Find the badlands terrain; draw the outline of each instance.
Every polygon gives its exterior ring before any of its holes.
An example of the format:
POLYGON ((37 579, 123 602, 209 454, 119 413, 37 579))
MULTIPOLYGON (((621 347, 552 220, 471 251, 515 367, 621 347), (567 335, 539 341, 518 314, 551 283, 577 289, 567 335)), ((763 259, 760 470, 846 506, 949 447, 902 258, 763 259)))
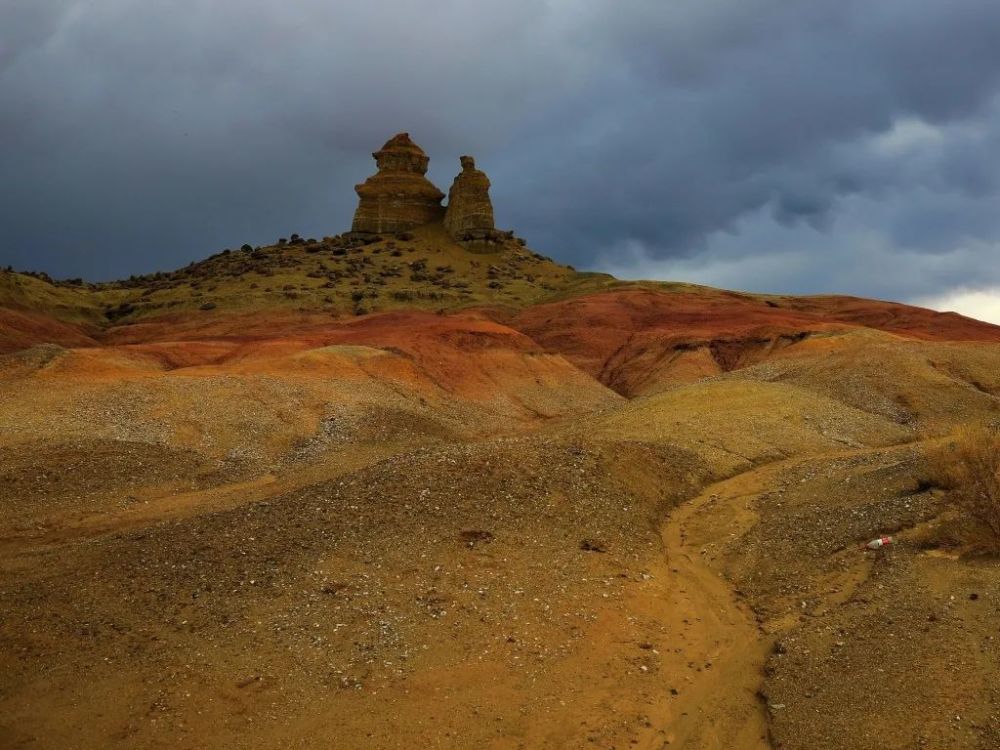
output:
POLYGON ((367 237, 290 238, 271 246, 234 248, 177 271, 98 285, 7 271, 0 281, 0 748, 580 748, 987 749, 1000 747, 1000 570, 931 466, 957 429, 1000 420, 1000 328, 951 314, 854 298, 751 295, 674 283, 625 282, 560 266, 505 232, 484 252, 470 252, 434 223, 414 230, 367 237), (888 550, 866 552, 859 545, 885 533, 895 538, 888 550))

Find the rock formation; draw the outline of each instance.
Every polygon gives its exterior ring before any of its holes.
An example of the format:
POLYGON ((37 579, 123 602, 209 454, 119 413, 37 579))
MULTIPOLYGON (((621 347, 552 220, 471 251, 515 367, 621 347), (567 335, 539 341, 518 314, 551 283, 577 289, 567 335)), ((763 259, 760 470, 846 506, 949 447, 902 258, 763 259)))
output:
POLYGON ((360 199, 352 225, 352 232, 366 234, 403 231, 425 224, 442 220, 445 211, 441 204, 444 194, 425 177, 429 159, 422 149, 411 140, 408 133, 400 133, 391 138, 379 151, 373 154, 379 171, 355 188, 360 199))
POLYGON ((360 200, 354 216, 351 233, 360 236, 406 231, 422 225, 441 222, 452 238, 472 252, 493 252, 507 239, 512 239, 512 233, 498 233, 494 226, 493 210, 489 195, 490 182, 485 173, 477 169, 472 156, 460 156, 462 169, 451 186, 447 208, 442 207, 443 193, 425 177, 429 159, 422 149, 413 142, 406 132, 393 137, 374 155, 379 171, 355 188, 360 200))
POLYGON ((482 240, 492 236, 495 232, 493 210, 489 195, 490 182, 485 173, 475 167, 475 162, 472 156, 460 156, 462 171, 457 175, 449 191, 447 210, 444 219, 444 225, 448 232, 457 240, 482 240))

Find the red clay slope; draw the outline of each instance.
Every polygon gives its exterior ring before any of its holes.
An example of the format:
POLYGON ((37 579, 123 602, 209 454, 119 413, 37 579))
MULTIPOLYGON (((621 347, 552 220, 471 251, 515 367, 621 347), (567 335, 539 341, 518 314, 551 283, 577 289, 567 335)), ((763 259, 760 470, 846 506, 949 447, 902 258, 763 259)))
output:
POLYGON ((0 354, 13 352, 43 343, 51 343, 67 347, 92 346, 97 342, 82 327, 59 321, 54 318, 38 312, 0 307, 0 354))
POLYGON ((705 288, 669 290, 630 287, 527 308, 508 320, 496 321, 474 311, 446 316, 412 310, 338 319, 322 313, 265 311, 244 314, 186 313, 119 327, 92 335, 39 314, 0 309, 0 353, 42 343, 56 343, 69 347, 101 346, 124 349, 158 361, 164 369, 204 366, 229 367, 273 360, 305 350, 336 345, 361 345, 391 350, 411 359, 430 377, 456 385, 471 376, 465 358, 488 351, 522 358, 557 353, 596 379, 624 395, 644 394, 670 383, 687 382, 754 363, 809 336, 868 327, 920 340, 1000 342, 1000 327, 958 316, 899 304, 844 297, 761 297, 705 288))
POLYGON ((759 297, 709 289, 688 291, 661 291, 630 289, 595 294, 528 308, 507 322, 539 343, 547 351, 561 353, 579 367, 625 396, 643 393, 664 382, 685 382, 744 366, 767 357, 773 351, 812 335, 867 327, 922 340, 1000 342, 1000 327, 948 313, 944 314, 905 305, 845 297, 759 297))
POLYGON ((1000 326, 965 317, 955 312, 939 312, 928 309, 896 303, 871 300, 847 296, 815 296, 811 297, 787 297, 781 299, 780 306, 800 312, 815 314, 826 318, 876 329, 916 339, 939 341, 970 341, 993 342, 1000 341, 1000 326))
POLYGON ((269 311, 237 315, 195 313, 109 329, 97 345, 75 352, 71 362, 61 363, 59 371, 79 378, 148 377, 168 372, 195 376, 254 374, 295 377, 341 377, 358 369, 350 349, 364 346, 393 356, 367 362, 368 377, 404 380, 408 386, 428 387, 466 400, 490 402, 506 397, 517 403, 534 392, 553 395, 554 413, 562 413, 562 402, 579 401, 581 407, 614 401, 619 398, 557 354, 548 353, 526 335, 478 314, 441 315, 418 311, 396 312, 338 319, 322 314, 269 311), (303 359, 305 352, 316 355, 303 359))

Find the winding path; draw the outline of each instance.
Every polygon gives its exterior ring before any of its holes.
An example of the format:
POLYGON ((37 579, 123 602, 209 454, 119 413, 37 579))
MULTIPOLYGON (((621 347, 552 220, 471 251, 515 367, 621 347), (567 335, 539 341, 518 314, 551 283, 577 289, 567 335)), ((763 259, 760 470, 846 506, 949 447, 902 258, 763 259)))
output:
POLYGON ((662 529, 669 574, 668 583, 672 601, 664 624, 679 646, 664 656, 664 673, 688 676, 674 702, 666 737, 669 746, 688 749, 769 750, 766 710, 758 695, 764 663, 771 644, 762 634, 750 609, 739 600, 729 583, 705 562, 704 546, 731 534, 738 538, 756 523, 756 516, 747 499, 761 491, 779 466, 772 464, 748 471, 707 487, 701 494, 673 510, 662 529))

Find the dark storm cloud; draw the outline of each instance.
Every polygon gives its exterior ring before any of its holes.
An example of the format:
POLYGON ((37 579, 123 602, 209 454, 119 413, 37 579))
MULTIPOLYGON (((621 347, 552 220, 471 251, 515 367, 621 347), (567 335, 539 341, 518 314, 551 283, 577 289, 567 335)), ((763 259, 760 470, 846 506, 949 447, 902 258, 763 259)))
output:
POLYGON ((18 57, 24 52, 38 47, 51 35, 58 26, 62 14, 71 3, 70 0, 8 0, 2 11, 4 24, 0 25, 0 72, 4 71, 15 63, 18 57))
MULTIPOLYGON (((549 152, 566 171, 553 169, 546 188, 558 189, 557 179, 565 179, 594 203, 581 208, 578 243, 596 235, 607 243, 626 234, 647 244, 654 254, 696 253, 707 233, 730 225, 734 220, 765 205, 784 223, 800 219, 820 225, 840 195, 910 186, 909 153, 872 155, 864 148, 866 136, 890 130, 897 119, 909 117, 936 124, 984 117, 983 110, 996 94, 1000 61, 1000 4, 978 2, 908 2, 705 3, 651 3, 595 22, 604 55, 617 63, 598 84, 601 111, 614 113, 610 123, 601 115, 582 118, 567 132, 554 120, 544 130, 554 134, 549 152), (621 223, 606 221, 595 204, 603 188, 621 223), (576 163, 571 156, 592 144, 599 150, 576 163)), ((946 183, 943 187, 970 189, 971 183, 944 164, 927 178, 946 183)), ((984 124, 996 130, 996 120, 984 124)))
POLYGON ((431 177, 446 190, 462 153, 473 152, 491 177, 498 221, 528 237, 533 246, 566 261, 642 274, 678 274, 804 291, 822 290, 835 278, 844 290, 908 297, 966 283, 1000 281, 973 271, 999 248, 997 163, 1000 142, 1000 3, 982 0, 799 0, 637 0, 630 2, 368 2, 225 0, 101 0, 54 2, 18 0, 0 8, 1 260, 62 275, 105 277, 172 267, 226 246, 267 242, 292 231, 318 235, 346 230, 355 203, 352 186, 373 170, 369 154, 396 130, 409 130, 431 155, 431 177), (878 286, 856 262, 861 237, 871 256, 916 264, 894 284, 878 286), (952 257, 953 275, 929 264, 952 257))

